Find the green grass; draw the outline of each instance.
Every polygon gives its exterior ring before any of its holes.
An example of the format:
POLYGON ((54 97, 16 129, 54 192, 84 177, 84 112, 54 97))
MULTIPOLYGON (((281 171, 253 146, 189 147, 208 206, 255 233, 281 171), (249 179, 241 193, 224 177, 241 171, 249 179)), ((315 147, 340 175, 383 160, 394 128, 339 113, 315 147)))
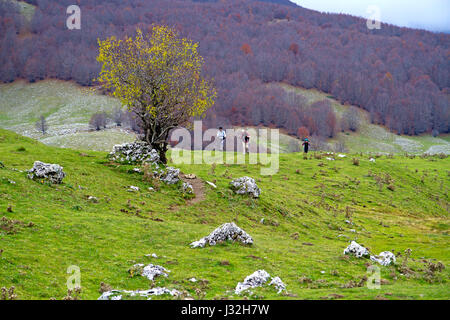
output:
POLYGON ((185 290, 196 297, 195 290, 199 285, 186 280, 192 277, 208 280, 205 299, 223 298, 240 299, 232 293, 237 283, 258 269, 263 269, 285 281, 290 296, 277 295, 274 289, 266 288, 254 290, 258 299, 317 299, 338 293, 346 299, 374 299, 379 296, 391 299, 448 299, 449 285, 448 195, 450 158, 433 157, 413 159, 397 156, 392 159, 382 156, 371 164, 366 156, 360 158, 360 166, 352 165, 352 156, 334 161, 313 158, 306 160, 299 154, 280 154, 280 172, 272 176, 260 176, 261 165, 218 165, 213 173, 210 165, 179 165, 181 170, 217 184, 217 190, 205 185, 205 201, 187 206, 177 186, 162 185, 158 192, 146 191, 150 184, 143 181, 142 175, 130 172, 131 166, 108 164, 105 153, 54 148, 0 129, 0 160, 5 166, 0 172, 0 213, 5 217, 26 223, 33 222, 35 226, 17 225, 13 235, 0 231, 0 287, 15 286, 19 299, 60 299, 66 295, 67 268, 74 264, 81 268, 82 299, 97 299, 101 281, 117 289, 148 289, 151 283, 143 277, 129 277, 127 270, 135 263, 156 263, 171 270, 170 277, 156 280, 155 285, 185 290), (358 282, 366 273, 366 259, 344 258, 342 253, 350 239, 355 239, 376 253, 387 250, 402 252, 408 248, 413 251, 407 266, 414 271, 412 275, 400 275, 401 257, 395 266, 381 268, 381 277, 390 282, 377 291, 362 287, 344 289, 340 287, 352 281, 358 282), (208 234, 223 222, 235 222, 254 238, 254 245, 225 244, 192 250, 188 244, 208 234), (27 179, 24 170, 31 168, 35 160, 61 164, 67 174, 62 185, 50 185, 27 179), (263 191, 260 199, 255 200, 233 194, 228 187, 229 180, 244 175, 254 177, 263 191), (424 266, 419 259, 437 259, 448 267, 426 282, 424 266), (394 191, 378 186, 373 175, 393 178, 394 191), (353 226, 345 223, 346 206, 352 213, 353 226), (128 193, 126 186, 140 186, 140 193, 128 193), (99 203, 87 201, 88 196, 98 197, 99 203), (311 279, 312 283, 300 283, 302 276, 311 279), (159 259, 144 257, 155 252, 159 259))

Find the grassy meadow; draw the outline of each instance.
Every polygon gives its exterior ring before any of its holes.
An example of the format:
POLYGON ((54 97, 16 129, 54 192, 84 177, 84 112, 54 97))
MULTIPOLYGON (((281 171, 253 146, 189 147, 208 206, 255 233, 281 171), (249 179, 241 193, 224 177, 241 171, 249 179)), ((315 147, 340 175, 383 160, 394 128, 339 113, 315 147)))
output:
MULTIPOLYGON (((161 286, 182 291, 196 299, 243 299, 233 293, 236 284, 258 269, 264 269, 273 276, 279 276, 287 286, 287 292, 278 295, 272 287, 255 289, 249 299, 449 299, 449 213, 450 159, 444 156, 423 157, 379 156, 373 164, 367 155, 351 154, 333 161, 325 159, 331 156, 313 152, 306 160, 300 153, 280 154, 280 170, 272 176, 261 176, 261 165, 242 164, 192 165, 175 165, 184 173, 194 173, 203 181, 215 182, 217 189, 204 185, 204 200, 195 203, 183 198, 180 187, 146 180, 142 174, 133 171, 134 166, 111 163, 106 159, 107 153, 56 148, 5 130, 0 130, 0 192, 0 288, 14 286, 18 299, 62 299, 67 293, 68 266, 76 265, 81 269, 81 299, 98 299, 101 281, 116 289, 133 290, 161 286), (365 284, 370 260, 344 256, 343 251, 351 240, 355 240, 377 254, 383 251, 393 251, 397 256, 396 266, 380 267, 382 281, 381 289, 369 290, 365 284), (207 235, 221 224, 233 221, 254 238, 253 247, 230 242, 200 249, 190 249, 189 244, 207 235), (36 160, 62 165, 67 175, 60 186, 27 179, 25 170, 30 169, 36 160), (228 188, 230 180, 245 175, 255 178, 262 192, 259 200, 237 195, 228 188), (141 276, 130 277, 128 270, 134 263, 157 264, 171 270, 168 278, 158 278, 153 282, 141 276), (140 192, 127 192, 130 185, 140 187, 140 192), (435 270, 439 261, 445 266, 444 270, 435 270), (145 256, 156 252, 158 259, 145 256), (406 249, 411 249, 410 257, 405 258, 406 249), (204 281, 190 282, 191 277, 204 281), (89 200, 89 196, 97 197, 98 201, 89 200)), ((165 300, 168 296, 153 297, 165 300)))

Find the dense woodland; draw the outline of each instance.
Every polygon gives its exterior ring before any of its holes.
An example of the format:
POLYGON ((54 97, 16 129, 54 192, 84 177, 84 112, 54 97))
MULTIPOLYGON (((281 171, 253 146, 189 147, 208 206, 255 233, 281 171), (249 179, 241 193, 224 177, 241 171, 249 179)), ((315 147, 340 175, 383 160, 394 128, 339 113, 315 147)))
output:
POLYGON ((305 99, 298 95, 288 95, 273 83, 282 82, 307 88, 316 88, 333 96, 341 102, 358 106, 369 111, 373 123, 384 125, 394 132, 413 135, 426 132, 445 133, 450 132, 450 35, 403 28, 382 24, 381 30, 368 30, 365 20, 346 15, 323 14, 293 5, 276 4, 268 2, 290 3, 284 0, 253 1, 249 0, 183 0, 29 0, 37 7, 31 22, 27 23, 20 14, 18 6, 0 0, 0 81, 9 82, 22 77, 31 82, 47 78, 71 80, 85 86, 92 85, 100 67, 96 60, 98 49, 97 41, 113 35, 121 37, 134 35, 137 26, 146 31, 154 24, 164 24, 176 27, 180 34, 200 43, 200 53, 205 59, 205 76, 213 79, 218 92, 217 102, 207 115, 207 126, 258 125, 284 128, 291 134, 299 134, 305 130, 324 137, 333 136, 339 125, 329 103, 324 101, 308 106, 305 99), (66 25, 66 7, 75 3, 81 7, 82 15, 81 30, 67 30, 66 25))

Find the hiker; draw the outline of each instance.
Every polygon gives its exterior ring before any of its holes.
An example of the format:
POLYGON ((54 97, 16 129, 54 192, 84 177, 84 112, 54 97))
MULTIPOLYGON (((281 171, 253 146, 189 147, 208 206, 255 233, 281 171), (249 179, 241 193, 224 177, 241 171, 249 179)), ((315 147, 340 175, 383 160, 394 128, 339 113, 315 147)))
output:
POLYGON ((249 144, 250 136, 247 130, 246 129, 242 129, 241 134, 242 143, 243 147, 243 154, 248 153, 249 153, 249 144))
POLYGON ((224 150, 224 146, 226 137, 226 133, 221 126, 220 128, 219 126, 219 132, 218 130, 217 137, 219 138, 221 150, 222 151, 224 150))
POLYGON ((304 139, 304 143, 303 141, 302 145, 304 148, 304 153, 307 154, 308 152, 309 147, 310 143, 308 138, 307 137, 304 139))

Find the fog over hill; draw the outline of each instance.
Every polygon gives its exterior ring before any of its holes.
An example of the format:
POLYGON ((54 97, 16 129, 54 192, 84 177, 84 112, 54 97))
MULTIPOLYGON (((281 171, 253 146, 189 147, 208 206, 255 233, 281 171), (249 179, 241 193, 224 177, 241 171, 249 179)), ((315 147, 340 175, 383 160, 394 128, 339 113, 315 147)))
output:
POLYGON ((303 7, 324 12, 350 14, 356 16, 367 18, 371 17, 370 6, 377 6, 380 10, 380 21, 399 26, 412 28, 423 29, 435 32, 441 32, 450 33, 450 2, 446 0, 412 1, 404 0, 391 1, 387 0, 348 0, 344 1, 322 0, 290 0, 303 7))

